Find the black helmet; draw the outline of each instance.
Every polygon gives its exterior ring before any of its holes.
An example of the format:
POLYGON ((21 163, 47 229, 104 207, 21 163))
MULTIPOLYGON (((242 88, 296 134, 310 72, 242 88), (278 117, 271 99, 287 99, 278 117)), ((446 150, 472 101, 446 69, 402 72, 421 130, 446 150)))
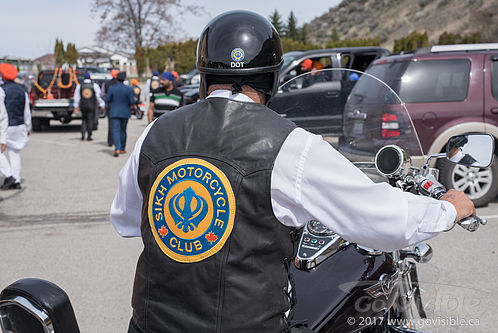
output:
POLYGON ((212 78, 212 83, 222 83, 224 79, 228 83, 239 85, 247 84, 268 96, 266 103, 268 105, 272 97, 276 93, 279 81, 279 71, 283 63, 281 42, 277 32, 268 19, 258 14, 249 11, 237 10, 224 13, 211 20, 204 29, 199 39, 197 50, 197 67, 201 76, 201 80, 199 92, 201 98, 206 97, 208 85, 205 80, 212 78))

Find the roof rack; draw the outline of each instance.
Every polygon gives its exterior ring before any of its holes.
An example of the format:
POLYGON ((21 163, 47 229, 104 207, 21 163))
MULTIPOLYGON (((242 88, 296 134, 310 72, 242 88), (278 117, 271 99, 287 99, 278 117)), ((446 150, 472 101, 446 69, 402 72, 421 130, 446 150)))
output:
POLYGON ((430 48, 430 52, 436 53, 439 52, 462 51, 469 51, 492 50, 498 50, 498 43, 481 43, 479 44, 466 44, 444 45, 435 45, 430 48))

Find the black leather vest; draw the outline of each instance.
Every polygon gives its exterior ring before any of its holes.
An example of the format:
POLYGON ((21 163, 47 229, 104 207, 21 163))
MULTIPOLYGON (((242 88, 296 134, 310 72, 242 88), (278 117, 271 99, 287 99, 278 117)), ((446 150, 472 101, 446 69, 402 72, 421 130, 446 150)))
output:
POLYGON ((83 82, 80 87, 80 108, 84 110, 95 110, 97 106, 97 100, 93 84, 92 82, 83 82))
POLYGON ((25 94, 25 90, 23 86, 12 81, 6 81, 2 86, 5 93, 5 99, 4 103, 8 114, 9 126, 16 126, 24 124, 24 113, 26 98, 25 94))
MULTIPOLYGON (((289 280, 288 268, 294 256, 296 232, 280 223, 273 215, 270 193, 271 174, 276 157, 284 141, 295 125, 261 104, 240 102, 222 98, 210 98, 179 109, 159 118, 150 130, 141 148, 139 163, 138 181, 144 200, 141 229, 144 248, 138 262, 132 299, 134 323, 144 332, 280 332, 286 330, 288 323, 284 314, 291 307, 291 301, 287 293, 289 280), (228 180, 235 199, 235 212, 232 231, 223 246, 218 251, 199 261, 188 263, 175 260, 165 253, 160 243, 174 232, 174 226, 168 231, 158 225, 151 227, 155 220, 150 213, 156 213, 154 207, 163 202, 165 208, 168 204, 167 186, 158 190, 158 179, 166 179, 164 172, 177 164, 181 165, 187 159, 199 159, 222 172, 228 180)), ((176 206, 171 204, 176 195, 169 202, 170 211, 182 209, 182 198, 176 206)), ((215 187, 199 170, 198 180, 215 187)), ((179 240, 165 242, 166 246, 182 247, 179 240)), ((197 197, 197 201, 188 208, 193 210, 204 200, 197 197)), ((174 176, 182 177, 187 172, 179 170, 174 176)), ((189 245, 183 245, 183 251, 189 252, 189 245)), ((192 178, 198 170, 191 169, 192 178)), ((221 203, 215 198, 212 205, 221 203)))

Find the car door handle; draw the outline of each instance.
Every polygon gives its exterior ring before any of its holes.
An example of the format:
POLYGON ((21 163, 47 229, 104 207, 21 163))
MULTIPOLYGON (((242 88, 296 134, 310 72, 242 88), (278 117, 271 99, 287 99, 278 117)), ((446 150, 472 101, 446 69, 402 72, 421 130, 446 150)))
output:
POLYGON ((498 107, 495 107, 491 108, 491 113, 496 114, 498 114, 498 107))

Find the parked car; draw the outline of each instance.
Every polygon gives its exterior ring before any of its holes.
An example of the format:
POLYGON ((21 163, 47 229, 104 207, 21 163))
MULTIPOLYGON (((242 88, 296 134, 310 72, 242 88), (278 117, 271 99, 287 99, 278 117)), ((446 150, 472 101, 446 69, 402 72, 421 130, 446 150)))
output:
MULTIPOLYGON (((74 107, 73 96, 76 85, 84 80, 84 71, 68 69, 68 70, 55 69, 53 70, 44 70, 40 72, 32 90, 30 94, 30 99, 32 119, 32 126, 34 131, 41 131, 43 127, 50 127, 50 120, 57 120, 64 124, 68 124, 74 119, 81 119, 81 113, 74 113, 74 107)), ((97 112, 94 130, 98 128, 98 116, 103 112, 97 112)))
MULTIPOLYGON (((330 136, 338 136, 342 134, 342 125, 343 111, 346 99, 357 78, 339 78, 323 77, 331 73, 322 75, 312 84, 301 84, 299 79, 295 80, 283 90, 281 89, 274 98, 270 107, 278 113, 294 122, 299 126, 313 133, 330 136), (324 102, 311 109, 306 107, 306 103, 302 103, 302 100, 311 100, 322 94, 326 94, 327 98, 319 99, 324 102)), ((280 73, 280 82, 283 83, 303 73, 301 66, 306 59, 312 60, 314 69, 345 68, 364 71, 369 65, 374 60, 390 54, 388 50, 377 47, 351 47, 349 48, 340 48, 304 51, 293 51, 283 55, 284 63, 280 73)))
POLYGON ((110 71, 104 68, 92 66, 93 67, 77 67, 77 71, 78 70, 89 73, 91 78, 93 82, 97 83, 100 86, 102 86, 102 83, 108 80, 112 80, 112 74, 111 76, 110 71))
MULTIPOLYGON (((405 103, 419 136, 424 155, 445 152, 448 140, 451 136, 474 132, 489 133, 498 139, 498 43, 494 44, 479 44, 436 46, 412 54, 389 56, 375 61, 366 72, 379 78, 391 86, 405 103)), ((395 110, 379 110, 379 116, 375 119, 362 118, 363 111, 355 105, 365 104, 365 99, 375 99, 376 92, 371 89, 370 80, 362 79, 355 85, 344 110, 344 136, 349 137, 356 136, 353 149, 361 149, 362 145, 382 145, 392 143, 403 135, 403 119, 399 119, 395 110), (382 129, 376 138, 364 138, 358 129, 373 121, 382 121, 382 129)), ((473 200, 476 206, 482 206, 495 198, 498 193, 498 162, 495 160, 490 168, 484 169, 456 165, 442 159, 437 162, 440 170, 440 180, 446 187, 464 191, 473 200)))

